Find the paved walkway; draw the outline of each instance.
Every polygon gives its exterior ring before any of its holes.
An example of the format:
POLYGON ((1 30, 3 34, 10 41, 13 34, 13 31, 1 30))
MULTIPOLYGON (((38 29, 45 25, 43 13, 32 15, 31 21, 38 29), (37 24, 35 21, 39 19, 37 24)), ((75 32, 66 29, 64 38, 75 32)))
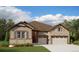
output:
POLYGON ((79 46, 71 44, 66 44, 68 45, 41 45, 47 48, 49 50, 53 52, 79 52, 79 46))

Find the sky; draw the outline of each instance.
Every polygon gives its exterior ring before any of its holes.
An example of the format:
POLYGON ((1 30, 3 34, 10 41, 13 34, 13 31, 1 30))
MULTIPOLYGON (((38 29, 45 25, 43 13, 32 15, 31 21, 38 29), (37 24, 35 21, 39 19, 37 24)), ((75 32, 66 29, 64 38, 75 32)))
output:
POLYGON ((65 20, 71 21, 71 20, 75 19, 79 19, 79 6, 18 6, 10 7, 12 6, 5 7, 7 6, 3 7, 1 5, 0 10, 0 18, 11 19, 13 19, 16 23, 21 21, 25 21, 29 22, 33 21, 37 21, 49 24, 53 24, 51 25, 61 23, 65 20))
POLYGON ((32 16, 39 16, 47 14, 62 14, 68 16, 79 16, 79 6, 38 6, 40 7, 36 6, 23 6, 25 7, 21 6, 16 7, 21 9, 22 9, 22 10, 27 12, 28 11, 32 13, 32 16))

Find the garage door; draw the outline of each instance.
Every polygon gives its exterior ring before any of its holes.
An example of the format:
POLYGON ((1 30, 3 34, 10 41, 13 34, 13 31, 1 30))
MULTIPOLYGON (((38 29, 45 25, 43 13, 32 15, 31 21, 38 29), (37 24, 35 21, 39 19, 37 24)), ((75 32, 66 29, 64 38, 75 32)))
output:
POLYGON ((52 44, 67 44, 67 37, 53 37, 52 40, 52 44))
POLYGON ((38 39, 38 44, 47 44, 47 38, 43 37, 39 38, 38 39))

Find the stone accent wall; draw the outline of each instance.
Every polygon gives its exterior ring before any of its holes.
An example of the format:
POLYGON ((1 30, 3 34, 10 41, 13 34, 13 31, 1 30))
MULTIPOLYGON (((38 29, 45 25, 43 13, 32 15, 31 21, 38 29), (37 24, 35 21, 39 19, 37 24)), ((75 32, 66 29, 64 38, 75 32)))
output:
POLYGON ((69 31, 64 28, 65 27, 59 26, 61 29, 61 31, 58 31, 58 27, 57 27, 53 30, 49 31, 48 34, 49 44, 51 44, 52 36, 67 36, 68 37, 67 40, 68 40, 67 43, 71 42, 70 41, 69 31))
POLYGON ((23 40, 25 39, 22 40, 20 39, 21 40, 16 39, 14 40, 9 40, 9 44, 11 45, 15 45, 22 44, 32 43, 32 39, 23 40))
POLYGON ((68 31, 64 28, 61 26, 59 26, 61 30, 62 31, 58 31, 58 27, 57 27, 53 30, 52 30, 48 33, 53 36, 68 36, 69 35, 69 31, 68 31))
POLYGON ((9 44, 23 44, 28 43, 32 43, 32 29, 31 29, 27 27, 14 27, 14 28, 10 30, 10 35, 9 40, 9 44), (24 39, 16 39, 15 36, 15 32, 17 31, 27 31, 28 33, 28 38, 24 39), (30 38, 30 39, 29 40, 29 38, 30 38))

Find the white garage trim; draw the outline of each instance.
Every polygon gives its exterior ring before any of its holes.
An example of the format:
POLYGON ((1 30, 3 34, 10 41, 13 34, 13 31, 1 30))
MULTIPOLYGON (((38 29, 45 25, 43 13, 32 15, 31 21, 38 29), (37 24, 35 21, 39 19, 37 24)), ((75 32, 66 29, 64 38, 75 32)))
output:
POLYGON ((51 42, 53 44, 67 44, 68 42, 68 37, 62 36, 58 36, 56 37, 52 37, 51 42))

